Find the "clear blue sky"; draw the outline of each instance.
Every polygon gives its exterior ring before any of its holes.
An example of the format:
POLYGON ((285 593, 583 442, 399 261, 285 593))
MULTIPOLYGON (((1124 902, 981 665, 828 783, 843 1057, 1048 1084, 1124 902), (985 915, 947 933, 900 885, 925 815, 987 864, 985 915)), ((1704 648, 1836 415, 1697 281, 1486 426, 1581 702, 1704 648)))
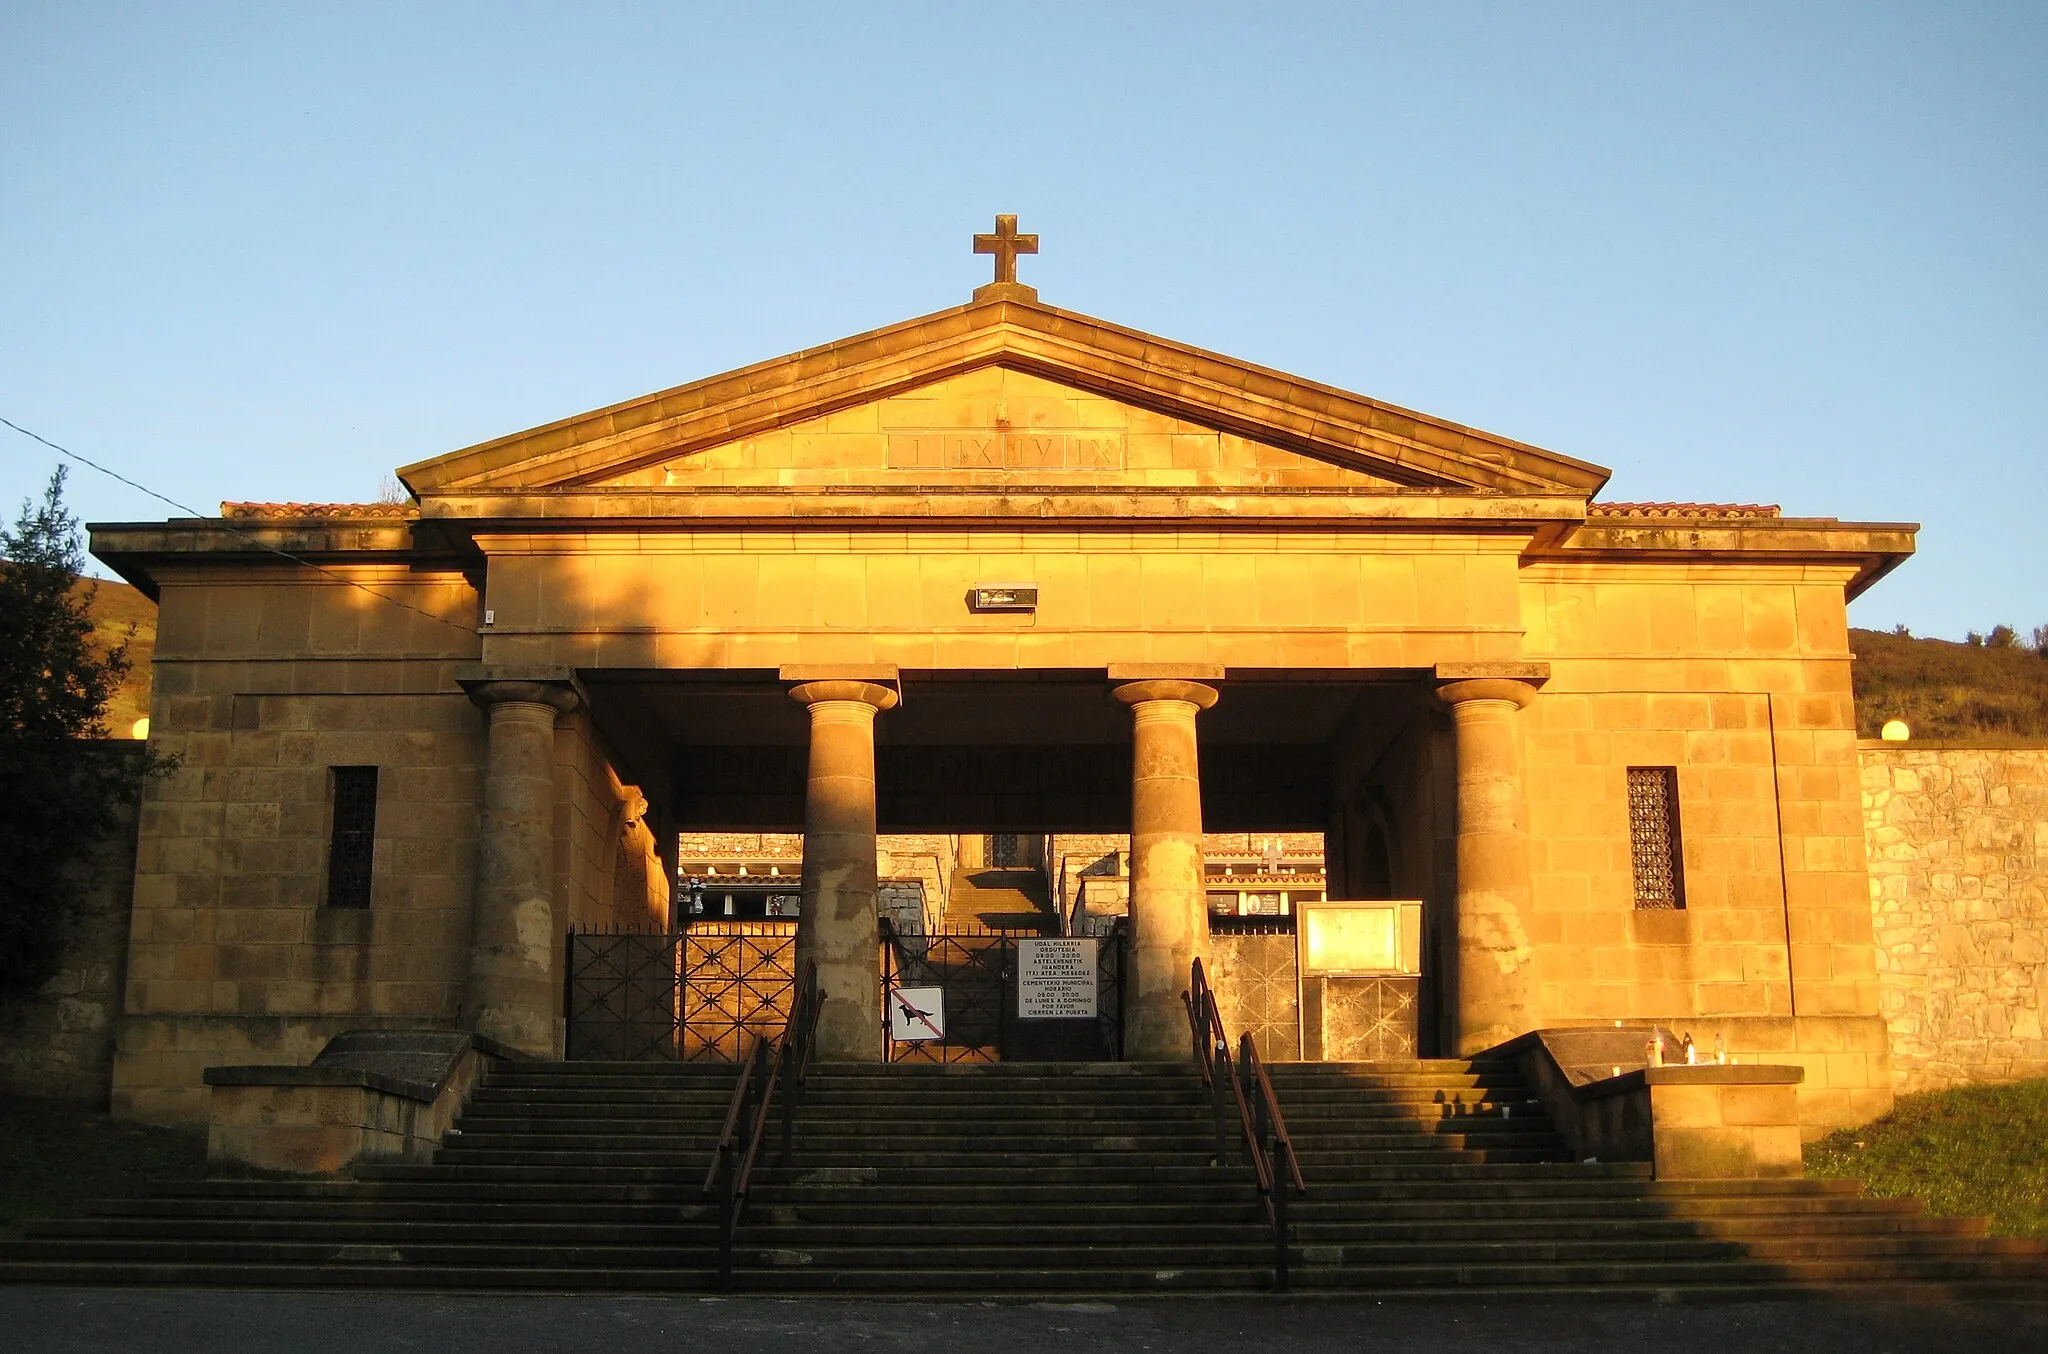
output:
MULTIPOLYGON (((1609 498, 1774 501, 1793 513, 1924 523, 1920 555, 1855 606, 1856 623, 1938 634, 2048 622, 2048 4, 1328 5, 61 4, 16 0, 0 9, 0 414, 201 508, 231 499, 363 500, 398 464, 963 301, 988 270, 967 237, 1012 210, 1044 244, 1021 268, 1047 300, 1611 466, 1609 498)), ((149 520, 169 510, 89 472, 76 473, 71 501, 90 520, 149 520)), ((0 506, 37 491, 55 457, 0 428, 0 506)))

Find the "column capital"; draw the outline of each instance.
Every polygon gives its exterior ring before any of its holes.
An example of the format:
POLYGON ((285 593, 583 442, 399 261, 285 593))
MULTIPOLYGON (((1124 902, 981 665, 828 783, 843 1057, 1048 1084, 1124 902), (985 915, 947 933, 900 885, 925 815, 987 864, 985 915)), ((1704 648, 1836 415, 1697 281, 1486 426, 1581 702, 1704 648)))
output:
POLYGON ((1438 700, 1449 708, 1469 702, 1491 700, 1512 702, 1518 708, 1525 708, 1537 698, 1538 687, 1530 681, 1506 678, 1473 678, 1440 683, 1435 693, 1438 700))
POLYGON ((789 689, 788 693, 791 698, 809 707, 829 701, 852 701, 868 705, 879 711, 890 709, 899 703, 899 694, 893 689, 875 682, 853 679, 829 679, 806 681, 789 689))
POLYGON ((462 664, 456 671, 456 679, 474 703, 485 709, 498 704, 512 702, 549 705, 559 713, 571 713, 584 703, 572 669, 558 665, 531 665, 462 664))
POLYGON ((1167 678, 1156 678, 1124 683, 1113 688, 1112 695, 1119 701, 1132 706, 1154 701, 1178 701, 1190 703, 1200 710, 1207 710, 1217 703, 1220 695, 1214 687, 1199 682, 1167 678))

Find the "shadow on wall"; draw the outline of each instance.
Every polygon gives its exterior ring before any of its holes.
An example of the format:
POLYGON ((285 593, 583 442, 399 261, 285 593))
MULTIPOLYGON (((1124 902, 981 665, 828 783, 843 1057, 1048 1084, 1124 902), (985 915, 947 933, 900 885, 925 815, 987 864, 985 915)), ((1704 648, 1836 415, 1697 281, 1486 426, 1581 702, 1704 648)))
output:
MULTIPOLYGON (((11 1095, 73 1102, 104 1109, 109 1099, 116 1022, 121 1008, 136 858, 139 809, 133 804, 120 807, 117 826, 72 868, 82 883, 77 912, 69 919, 63 955, 56 974, 39 992, 0 1003, 0 1089, 11 1095)), ((125 739, 92 745, 122 756, 142 746, 125 739)))

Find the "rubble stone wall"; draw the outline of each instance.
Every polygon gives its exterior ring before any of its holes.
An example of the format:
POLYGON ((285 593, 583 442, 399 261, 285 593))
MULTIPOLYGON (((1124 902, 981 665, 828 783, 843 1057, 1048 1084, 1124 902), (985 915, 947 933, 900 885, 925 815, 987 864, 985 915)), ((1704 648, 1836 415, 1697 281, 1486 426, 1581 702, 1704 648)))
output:
POLYGON ((2044 1037, 2044 1008, 2048 1008, 2048 746, 1865 743, 1859 748, 1882 1011, 1890 1030, 1895 1087, 1903 1092, 2048 1075, 2048 1037, 2044 1037))

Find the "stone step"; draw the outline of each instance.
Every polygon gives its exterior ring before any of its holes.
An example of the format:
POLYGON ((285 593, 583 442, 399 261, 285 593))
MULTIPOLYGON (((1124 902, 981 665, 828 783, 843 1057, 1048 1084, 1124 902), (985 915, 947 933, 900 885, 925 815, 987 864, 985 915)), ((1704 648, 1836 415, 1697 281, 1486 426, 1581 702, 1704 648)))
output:
MULTIPOLYGON (((278 1288, 392 1288, 476 1290, 711 1292, 716 1276, 710 1269, 515 1269, 384 1264, 225 1266, 183 1263, 107 1264, 0 1261, 0 1282, 278 1288)), ((1269 1266, 1239 1269, 1089 1271, 1053 1268, 1031 1272, 901 1271, 882 1278, 873 1273, 808 1275, 782 1267, 736 1273, 736 1292, 834 1291, 834 1285, 909 1299, 995 1293, 1015 1299, 1195 1292, 1252 1292, 1270 1285, 1269 1266)), ((1386 1299, 1478 1301, 1530 1297, 1569 1302, 1666 1300, 1676 1290, 1695 1288, 1727 1301, 1783 1298, 1788 1290, 1774 1269, 1759 1277, 1729 1266, 1644 1267, 1623 1280, 1611 1269, 1592 1269, 1597 1277, 1573 1279, 1540 1270, 1534 1282, 1521 1270, 1504 1275, 1456 1269, 1402 1275, 1398 1284, 1372 1286, 1368 1277, 1330 1270, 1340 1281, 1304 1283, 1298 1269, 1295 1286, 1386 1299)), ((1797 1288, 1807 1295, 1930 1301, 1979 1300, 2038 1300, 2039 1279, 1955 1278, 1912 1280, 1885 1273, 1863 1280, 1801 1274, 1797 1288)))
MULTIPOLYGON (((1139 1136, 1000 1138, 997 1152, 952 1138, 882 1140, 849 1138, 798 1144, 796 1156, 811 1167, 940 1167, 976 1171, 1095 1165, 1111 1170, 1142 1166, 1206 1165, 1216 1160, 1214 1136, 1197 1132, 1172 1138, 1139 1136)), ((437 1164, 455 1168, 474 1166, 527 1166, 568 1170, 586 1165, 602 1167, 677 1167, 686 1160, 708 1165, 712 1143, 628 1138, 554 1141, 515 1137, 493 1139, 456 1138, 441 1151, 437 1164)), ((1404 1166, 1556 1162, 1558 1147, 1539 1138, 1479 1139, 1469 1144, 1417 1140, 1399 1145, 1386 1143, 1359 1150, 1329 1148, 1301 1155, 1302 1169, 1328 1179, 1404 1166)), ((1244 1160, 1233 1142, 1220 1166, 1244 1160)), ((779 1160, 772 1140, 764 1149, 779 1160)))
MULTIPOLYGON (((1487 1189, 1447 1199, 1445 1185, 1431 1183, 1393 1188, 1363 1186, 1338 1189, 1317 1185, 1292 1203, 1296 1218, 1308 1223, 1326 1215, 1348 1221, 1424 1217, 1597 1217, 1613 1215, 1683 1218, 1891 1215, 1919 1216, 1912 1200, 1752 1196, 1646 1199, 1625 1194, 1532 1192, 1506 1197, 1487 1189)), ((957 1186, 878 1179, 865 1183, 784 1183, 768 1178, 755 1181, 754 1198, 799 1206, 841 1204, 878 1208, 894 1205, 922 1209, 983 1209, 1002 1204, 1003 1199, 1071 1208, 1089 1205, 1086 1185, 1006 1184, 967 1191, 957 1186)), ((1098 1188, 1104 1205, 1126 1207, 1149 1198, 1235 1197, 1251 1187, 1249 1172, 1216 1172, 1200 1183, 1149 1180, 1139 1184, 1106 1182, 1098 1188)))
MULTIPOLYGON (((1254 1205, 1248 1201, 1239 1219, 1225 1220, 1224 1211, 1210 1207, 1201 1221, 1180 1220, 1092 1222, 1069 1215, 1030 1222, 1012 1219, 999 1224, 960 1221, 861 1228, 863 1243, 899 1248, 968 1246, 1025 1248, 1121 1245, 1168 1246, 1237 1245, 1268 1240, 1254 1205)), ((29 1231, 32 1240, 214 1241, 383 1242, 402 1247, 414 1244, 475 1244, 479 1238, 475 1221, 386 1217, 351 1219, 321 1216, 312 1218, 76 1219, 37 1224, 29 1231)), ((697 1219, 620 1221, 567 1218, 494 1222, 487 1238, 492 1245, 602 1245, 672 1247, 694 1231, 696 1245, 715 1240, 715 1209, 705 1208, 697 1219)), ((848 1234, 842 1222, 810 1220, 785 1223, 772 1220, 744 1228, 747 1245, 762 1246, 800 1240, 810 1244, 848 1234)))
MULTIPOLYGON (((1361 1270, 1379 1281, 1439 1266, 1492 1269, 1718 1262, 1761 1269, 1773 1262, 1834 1270, 1838 1277, 1874 1277, 1878 1270, 1924 1278, 1971 1275, 1988 1264, 2013 1274, 2042 1269, 2037 1251, 1976 1238, 1947 1242, 1938 1253, 1924 1240, 1909 1238, 1827 1239, 1764 1244, 1761 1249, 1713 1239, 1550 1239, 1539 1240, 1354 1243, 1297 1247, 1305 1277, 1319 1270, 1361 1270)), ((680 1228, 663 1241, 631 1243, 619 1238, 554 1236, 533 1243, 513 1238, 436 1238, 417 1229, 397 1237, 367 1239, 185 1236, 169 1240, 87 1237, 0 1244, 0 1260, 182 1261, 221 1264, 306 1264, 381 1262, 387 1264, 691 1268, 715 1248, 715 1231, 707 1222, 693 1239, 680 1228)), ((1084 1260, 1090 1269, 1251 1267, 1270 1259, 1271 1247, 1261 1228, 1248 1225, 1199 1237, 1094 1241, 1049 1230, 1040 1238, 1014 1237, 983 1244, 947 1242, 846 1243, 840 1230, 796 1232, 780 1245, 747 1236, 735 1256, 747 1266, 833 1271, 1037 1269, 1084 1260)))
MULTIPOLYGON (((359 1178, 372 1181, 581 1182, 596 1184, 667 1184, 699 1178, 708 1161, 658 1158, 656 1164, 514 1164, 461 1162, 445 1151, 435 1164, 383 1163, 360 1167, 359 1178)), ((1546 1162, 1484 1164, 1445 1162, 1434 1153, 1421 1163, 1350 1168, 1344 1182, 1320 1182, 1350 1186, 1396 1182, 1473 1183, 1487 1193, 1509 1188, 1518 1178, 1561 1183, 1604 1179, 1648 1181, 1648 1167, 1633 1163, 1599 1166, 1546 1162)), ((1115 1182, 1102 1171, 1129 1171, 1130 1164, 1097 1156, 1084 1163, 1059 1163, 1040 1160, 1000 1168, 975 1158, 976 1176, 932 1175, 929 1168, 896 1167, 886 1178, 900 1185, 916 1184, 927 1175, 959 1188, 980 1180, 1012 1189, 1028 1180, 1053 1185, 1096 1185, 1115 1182)), ((806 1161, 789 1169, 795 1179, 819 1174, 853 1179, 848 1173, 866 1171, 868 1179, 880 1178, 876 1162, 834 1163, 806 1161)), ((1143 1179, 1201 1181, 1217 1170, 1203 1156, 1198 1164, 1147 1168, 1143 1179)), ((771 1180, 779 1174, 773 1166, 765 1168, 771 1180)))
POLYGON ((1772 1284, 1778 1294, 1819 1284, 1893 1285, 1904 1281, 1947 1282, 1989 1279, 2020 1281, 2029 1277, 2029 1262, 1978 1257, 1913 1259, 1654 1261, 1457 1264, 1376 1264, 1361 1266, 1319 1265, 1306 1253, 1291 1278, 1298 1289, 1393 1290, 1409 1287, 1551 1288, 1602 1285, 1644 1285, 1667 1289, 1726 1284, 1772 1284))
MULTIPOLYGON (((1629 1256, 1669 1256, 1669 1243, 1741 1244, 1754 1258, 1848 1258, 1852 1256, 2043 1256, 2040 1242, 1978 1235, 1931 1218, 1912 1228, 1854 1232, 1832 1227, 1712 1229, 1668 1218, 1630 1221, 1559 1219, 1545 1223, 1418 1223, 1297 1228, 1296 1245, 1311 1247, 1320 1264, 1375 1264, 1431 1260, 1419 1247, 1463 1247, 1460 1253, 1485 1259, 1502 1247, 1539 1247, 1543 1258, 1564 1258, 1555 1246, 1598 1242, 1630 1246, 1629 1256)), ((865 1247, 992 1247, 996 1245, 1238 1245, 1250 1238, 1264 1244, 1264 1217, 1248 1197, 1234 1222, 1211 1206, 1203 1220, 1097 1221, 1054 1215, 992 1223, 985 1221, 871 1221, 857 1233, 865 1247)), ((410 1219, 403 1217, 284 1219, 208 1219, 69 1219, 31 1226, 31 1239, 150 1239, 324 1241, 335 1243, 478 1243, 474 1219, 410 1219)), ((497 1219, 488 1234, 491 1245, 674 1245, 693 1229, 672 1211, 660 1219, 497 1219)), ((830 1245, 848 1236, 848 1218, 814 1217, 812 1209, 793 1209, 793 1222, 774 1210, 742 1230, 747 1245, 830 1245)), ((695 1219, 698 1244, 711 1235, 711 1210, 695 1219)))
MULTIPOLYGON (((857 1168, 879 1170, 890 1176, 899 1171, 940 1171, 985 1175, 994 1170, 1019 1180, 1039 1171, 1171 1172, 1175 1170, 1210 1171, 1208 1151, 1197 1149, 1170 1156, 1139 1152, 1119 1153, 1091 1150, 1049 1150, 1031 1154, 1028 1161, 1008 1158, 996 1166, 986 1154, 964 1151, 931 1151, 805 1153, 804 1161, 810 1169, 857 1168)), ((704 1154, 629 1151, 585 1153, 533 1150, 479 1151, 449 1149, 442 1154, 451 1172, 497 1169, 607 1170, 624 1169, 704 1169, 704 1154)), ((1459 1153, 1458 1158, 1480 1159, 1478 1153, 1459 1153)), ((1417 1159, 1433 1159, 1433 1153, 1417 1153, 1417 1159)))
MULTIPOLYGON (((1298 1247, 1294 1278, 1300 1288, 1389 1290, 1418 1287, 1540 1287, 1637 1284, 1669 1287, 1743 1283, 1879 1283, 1976 1280, 2043 1281, 2048 1269, 2037 1257, 1982 1255, 1739 1258, 1730 1247, 1711 1253, 1656 1253, 1568 1243, 1516 1253, 1499 1248, 1460 1248, 1419 1257, 1413 1249, 1298 1247)), ((373 1285, 459 1269, 553 1274, 561 1288, 616 1285, 598 1275, 637 1273, 645 1280, 682 1271, 705 1279, 707 1248, 634 1246, 360 1245, 220 1242, 85 1242, 37 1243, 38 1256, 25 1256, 23 1243, 0 1247, 0 1265, 11 1279, 30 1268, 45 1276, 74 1264, 73 1281, 94 1278, 86 1266, 150 1267, 162 1282, 197 1282, 201 1267, 239 1270, 233 1281, 302 1285, 308 1272, 334 1268, 373 1285)), ((1228 1275, 1257 1276, 1270 1261, 1269 1244, 1236 1246, 941 1249, 741 1247, 751 1274, 739 1288, 787 1291, 1069 1291, 1130 1287, 1132 1278, 1149 1274, 1162 1287, 1193 1289, 1234 1286, 1228 1275)))
POLYGON ((508 1267, 496 1264, 453 1266, 369 1261, 308 1264, 218 1264, 185 1260, 113 1262, 90 1260, 0 1260, 0 1282, 46 1285, 137 1285, 221 1288, 333 1289, 370 1289, 393 1288, 462 1291, 492 1290, 710 1292, 717 1288, 715 1261, 700 1257, 698 1265, 686 1268, 620 1265, 614 1268, 508 1267))
MULTIPOLYGON (((990 1134, 977 1141, 964 1141, 955 1134, 906 1132, 885 1134, 810 1128, 794 1134, 794 1149, 802 1155, 829 1159, 870 1153, 882 1157, 935 1153, 951 1156, 1168 1152, 1213 1152, 1214 1132, 1177 1126, 1117 1125, 1106 1131, 990 1134)), ((484 1159, 473 1154, 484 1153, 495 1159, 508 1152, 550 1158, 566 1153, 600 1158, 622 1155, 687 1152, 706 1162, 718 1143, 715 1135, 690 1136, 672 1133, 507 1133, 468 1131, 449 1137, 444 1148, 450 1161, 484 1159)), ((1409 1150, 1431 1151, 1430 1139, 1420 1136, 1384 1140, 1392 1151, 1397 1143, 1409 1150)), ((773 1149, 777 1136, 772 1132, 767 1146, 773 1149)))
POLYGON ((626 1246, 598 1243, 521 1245, 474 1239, 464 1242, 420 1242, 401 1246, 385 1242, 343 1243, 330 1239, 306 1242, 278 1240, 220 1240, 185 1237, 172 1241, 123 1238, 87 1238, 0 1244, 0 1260, 34 1259, 115 1262, 181 1262, 226 1265, 298 1264, 305 1265, 376 1263, 456 1266, 491 1265, 513 1268, 542 1266, 604 1268, 645 1267, 677 1269, 698 1268, 717 1261, 716 1227, 708 1221, 689 1236, 680 1230, 663 1246, 626 1246))
MULTIPOLYGON (((806 1085, 791 1162, 781 1166, 771 1137, 737 1241, 738 1292, 1004 1296, 1257 1291, 1272 1282, 1271 1233, 1235 1135, 1218 1163, 1212 1103, 1185 1064, 817 1067, 806 1085)), ((1850 1181, 1655 1182, 1647 1164, 1565 1162, 1563 1145, 1511 1066, 1444 1059, 1426 1064, 1271 1065, 1311 1191, 1292 1203, 1297 1284, 1327 1293, 1784 1292, 1787 1285, 1891 1293, 1918 1288, 2005 1294, 2046 1273, 2042 1248, 1985 1236, 1982 1224, 1926 1217, 1912 1201, 1869 1199, 1850 1181)), ((738 1072, 728 1065, 525 1064, 501 1071, 474 1098, 433 1162, 368 1165, 351 1181, 218 1180, 173 1186, 36 1229, 28 1242, 0 1246, 0 1280, 700 1291, 713 1286, 717 1208, 699 1190, 738 1072)))
MULTIPOLYGON (((1214 1132, 1207 1117, 1131 1114, 1014 1119, 1006 1116, 989 1116, 957 1121, 914 1116, 871 1117, 813 1114, 807 1106, 794 1123, 798 1140, 864 1136, 898 1138, 950 1137, 974 1142, 992 1135, 1013 1136, 1139 1134, 1214 1132)), ((625 1136, 717 1135, 723 1118, 690 1120, 656 1117, 542 1115, 537 1117, 509 1116, 463 1116, 460 1131, 467 1137, 485 1134, 555 1137, 576 1135, 625 1136)), ((1369 1121, 1356 1131, 1428 1138, 1444 1131, 1460 1131, 1397 1121, 1369 1121)), ((1498 1132, 1508 1127, 1491 1120, 1473 1120, 1472 1127, 1498 1132)), ((777 1114, 769 1127, 779 1132, 782 1119, 777 1114)), ((1331 1130, 1319 1125, 1309 1130, 1321 1134, 1331 1130)), ((1527 1131, 1537 1131, 1542 1125, 1531 1123, 1527 1131)))
MULTIPOLYGON (((1368 1201, 1354 1208, 1313 1197, 1295 1202, 1297 1236, 1318 1240, 1529 1230, 1563 1227, 1579 1232, 1648 1228, 1660 1234, 1737 1235, 1817 1235, 1834 1233, 1975 1235, 1984 1232, 1984 1220, 1936 1218, 1890 1206, 1910 1201, 1848 1200, 1829 1210, 1785 1207, 1782 1201, 1751 1199, 1700 1200, 1676 1215, 1667 1204, 1605 1200, 1451 1203, 1429 1200, 1368 1201)), ((586 1190, 557 1191, 538 1199, 507 1201, 494 1192, 414 1198, 400 1195, 264 1198, 195 1196, 100 1202, 82 1219, 31 1225, 33 1230, 119 1223, 161 1228, 222 1221, 237 1225, 266 1221, 438 1221, 498 1224, 535 1223, 670 1226, 711 1209, 693 1190, 676 1189, 663 1201, 627 1201, 586 1190)), ((766 1185, 755 1194, 761 1226, 796 1220, 880 1226, 988 1226, 989 1206, 982 1200, 958 1201, 933 1188, 925 1201, 903 1199, 899 1190, 796 1192, 780 1203, 766 1185)), ((1076 1190, 1066 1199, 1012 1198, 1002 1209, 1000 1225, 1089 1225, 1099 1217, 1114 1217, 1131 1226, 1198 1224, 1214 1221, 1218 1201, 1235 1197, 1248 1208, 1255 1206, 1246 1181, 1238 1181, 1179 1202, 1157 1198, 1157 1190, 1129 1190, 1120 1198, 1099 1202, 1076 1190)))

